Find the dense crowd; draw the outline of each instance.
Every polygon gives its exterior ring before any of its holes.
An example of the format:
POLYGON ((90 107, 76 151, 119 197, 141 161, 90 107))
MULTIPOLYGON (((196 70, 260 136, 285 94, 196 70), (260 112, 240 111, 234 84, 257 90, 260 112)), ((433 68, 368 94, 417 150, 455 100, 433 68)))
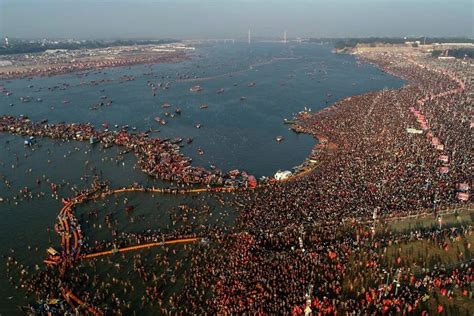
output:
POLYGON ((0 132, 8 132, 30 137, 48 137, 65 141, 70 140, 97 142, 109 147, 114 145, 123 146, 126 150, 131 151, 137 156, 139 165, 145 173, 157 178, 181 184, 192 184, 217 185, 236 186, 247 185, 247 179, 248 175, 244 172, 237 171, 231 174, 224 174, 218 170, 207 170, 201 167, 191 166, 191 160, 180 153, 178 144, 169 139, 151 138, 147 132, 139 133, 133 133, 124 128, 117 131, 111 131, 106 128, 99 131, 89 124, 68 124, 64 123, 50 124, 46 122, 40 123, 33 123, 26 116, 14 117, 5 115, 0 117, 0 132))
MULTIPOLYGON (((53 285, 65 282, 87 302, 113 314, 127 313, 138 307, 125 298, 139 286, 144 288, 138 306, 158 308, 162 314, 304 314, 311 310, 313 314, 346 314, 431 313, 434 304, 438 313, 460 314, 461 309, 444 303, 456 297, 473 298, 473 282, 472 225, 443 226, 440 214, 446 206, 466 207, 471 205, 472 169, 472 116, 468 91, 472 90, 468 79, 469 67, 458 62, 441 66, 436 62, 422 59, 421 64, 403 55, 378 53, 363 56, 368 61, 376 63, 383 69, 406 80, 408 84, 397 90, 385 90, 347 98, 318 113, 302 113, 297 119, 296 130, 314 135, 321 140, 325 149, 317 152, 318 168, 312 172, 286 182, 270 182, 253 191, 231 193, 234 204, 238 206, 237 225, 231 229, 202 226, 198 233, 183 222, 169 232, 150 230, 138 233, 115 232, 111 241, 89 242, 88 252, 171 238, 199 235, 206 238, 204 242, 184 248, 185 255, 179 256, 175 248, 167 247, 153 258, 141 254, 94 259, 71 268, 66 279, 59 280, 52 271, 22 277, 21 281, 28 290, 41 298, 55 292, 54 286, 38 290, 38 285, 46 279, 53 285), (384 219, 426 213, 439 220, 439 226, 399 232, 369 227, 367 222, 385 226, 384 219), (444 264, 439 255, 429 253, 409 255, 404 249, 415 244, 447 253, 453 248, 453 265, 444 264), (97 266, 105 260, 122 278, 109 271, 103 281, 99 280, 97 266)), ((188 183, 223 184, 225 180, 222 174, 192 167, 169 142, 126 132, 96 132, 90 125, 32 124, 24 118, 2 117, 0 130, 29 135, 69 139, 96 137, 100 142, 119 144, 135 152, 143 169, 164 179, 188 183)), ((91 212, 89 220, 94 221, 95 215, 91 212)))
MULTIPOLYGON (((442 274, 444 282, 458 285, 472 296, 472 261, 452 273, 436 271, 416 277, 425 285, 402 284, 398 287, 391 285, 380 294, 380 280, 371 281, 371 293, 365 286, 347 294, 347 273, 353 254, 371 251, 375 244, 360 246, 361 236, 341 232, 341 225, 353 221, 367 221, 374 217, 397 217, 431 212, 434 218, 446 206, 468 206, 473 201, 468 191, 472 185, 472 121, 467 91, 471 91, 470 86, 460 87, 459 80, 454 80, 453 71, 468 83, 469 65, 455 65, 448 71, 434 71, 429 68, 423 68, 402 56, 366 56, 369 61, 378 63, 381 68, 406 80, 407 85, 397 90, 386 90, 348 98, 323 111, 314 114, 302 113, 296 130, 314 135, 326 142, 327 149, 316 158, 321 162, 316 171, 294 181, 270 184, 251 194, 238 196, 242 206, 238 228, 249 232, 219 247, 216 253, 202 255, 202 261, 186 275, 191 279, 183 304, 197 294, 195 288, 209 288, 213 283, 211 299, 201 296, 202 311, 211 309, 219 313, 304 313, 306 294, 317 301, 310 304, 313 311, 332 314, 340 310, 350 313, 384 311, 407 312, 422 308, 424 295, 433 295, 434 274, 442 274), (412 106, 425 115, 429 125, 426 131, 411 110, 412 106), (300 227, 317 226, 309 241, 305 241, 304 232, 297 238, 300 227), (444 146, 436 146, 430 141, 434 134, 444 146), (427 100, 421 104, 417 101, 427 96, 427 100), (439 158, 448 155, 448 161, 439 158)), ((373 264, 379 273, 388 267, 375 260, 373 264)), ((410 275, 408 271, 401 270, 401 278, 410 275)), ((362 275, 361 267, 350 267, 357 272, 362 275)))

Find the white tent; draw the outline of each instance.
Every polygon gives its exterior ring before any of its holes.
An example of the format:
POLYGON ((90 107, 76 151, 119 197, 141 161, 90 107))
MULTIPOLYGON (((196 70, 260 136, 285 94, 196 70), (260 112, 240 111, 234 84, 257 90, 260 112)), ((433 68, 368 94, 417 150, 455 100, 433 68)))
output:
POLYGON ((288 179, 292 174, 292 172, 287 170, 285 171, 279 171, 275 173, 274 178, 279 181, 282 180, 288 179))

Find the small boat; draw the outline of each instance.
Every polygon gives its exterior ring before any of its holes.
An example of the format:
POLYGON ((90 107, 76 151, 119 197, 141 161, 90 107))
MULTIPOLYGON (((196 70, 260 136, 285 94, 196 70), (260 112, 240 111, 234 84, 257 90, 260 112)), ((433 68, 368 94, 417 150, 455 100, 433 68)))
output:
POLYGON ((181 138, 176 138, 172 140, 169 142, 172 144, 177 144, 181 143, 183 139, 181 138))
POLYGON ((186 140, 187 144, 191 144, 193 141, 193 139, 191 138, 189 138, 186 140))
POLYGON ((241 96, 240 99, 240 101, 245 101, 247 98, 245 96, 241 96))
POLYGON ((195 86, 194 86, 191 88, 190 89, 191 92, 198 92, 202 91, 202 87, 198 85, 197 85, 195 86))
POLYGON ((104 129, 108 129, 109 128, 109 124, 107 123, 103 123, 102 126, 104 129))
POLYGON ((198 149, 198 153, 199 155, 203 155, 204 153, 205 152, 201 149, 198 149))
POLYGON ((254 81, 252 82, 251 82, 246 86, 251 87, 255 87, 256 86, 256 82, 254 81))
POLYGON ((168 108, 172 106, 168 103, 164 103, 162 106, 162 108, 168 108))
POLYGON ((275 138, 277 142, 280 142, 284 140, 284 137, 282 136, 278 136, 275 138))
POLYGON ((181 109, 179 108, 178 107, 175 111, 176 114, 180 115, 181 113, 181 109))
POLYGON ((217 94, 221 94, 225 91, 224 88, 221 88, 216 91, 217 94))
POLYGON ((199 129, 203 126, 201 124, 197 124, 194 126, 198 129, 199 129))
POLYGON ((200 106, 200 109, 207 109, 208 108, 208 104, 204 104, 200 106))

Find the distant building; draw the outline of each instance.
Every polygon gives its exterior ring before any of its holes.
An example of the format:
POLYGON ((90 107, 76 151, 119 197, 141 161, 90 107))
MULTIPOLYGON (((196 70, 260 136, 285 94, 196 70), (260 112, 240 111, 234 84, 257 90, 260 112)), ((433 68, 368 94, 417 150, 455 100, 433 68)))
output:
POLYGON ((6 60, 0 60, 0 67, 4 67, 11 66, 14 64, 10 61, 6 60))
POLYGON ((44 54, 53 54, 66 53, 69 51, 66 49, 48 49, 44 51, 44 54))

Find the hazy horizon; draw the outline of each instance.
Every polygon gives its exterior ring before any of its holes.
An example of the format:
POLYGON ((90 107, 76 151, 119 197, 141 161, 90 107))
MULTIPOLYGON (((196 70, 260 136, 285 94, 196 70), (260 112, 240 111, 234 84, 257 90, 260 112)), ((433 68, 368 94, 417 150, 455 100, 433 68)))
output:
POLYGON ((0 0, 0 35, 19 38, 80 38, 84 39, 141 38, 174 38, 179 39, 202 38, 244 38, 250 28, 254 37, 279 37, 286 29, 290 38, 299 37, 368 37, 372 36, 389 37, 420 36, 473 37, 473 2, 468 0, 441 1, 437 0, 333 0, 297 0, 293 1, 273 0, 254 1, 248 0, 219 1, 215 0, 183 0, 179 1, 163 0, 103 0, 0 0))

